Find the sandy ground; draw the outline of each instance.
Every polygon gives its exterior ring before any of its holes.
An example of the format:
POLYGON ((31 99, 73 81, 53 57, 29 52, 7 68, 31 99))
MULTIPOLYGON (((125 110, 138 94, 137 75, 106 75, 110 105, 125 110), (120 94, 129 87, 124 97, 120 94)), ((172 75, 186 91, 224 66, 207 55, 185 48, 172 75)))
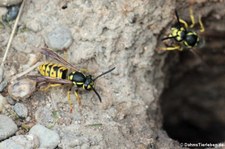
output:
MULTIPOLYGON (((96 76, 116 66, 114 71, 97 80, 95 86, 102 98, 101 104, 94 92, 89 92, 81 89, 79 93, 82 101, 82 107, 78 106, 74 95, 70 95, 75 109, 70 113, 67 97, 67 87, 52 88, 47 91, 35 91, 27 98, 20 98, 14 97, 16 101, 8 93, 7 87, 2 93, 9 103, 2 112, 5 115, 11 116, 18 126, 17 136, 26 134, 32 126, 38 123, 55 131, 60 135, 60 142, 56 148, 161 148, 182 148, 181 143, 197 142, 210 143, 224 142, 224 98, 223 88, 225 88, 224 81, 224 46, 222 42, 224 37, 225 14, 223 1, 199 1, 193 4, 194 16, 201 15, 206 31, 199 36, 207 42, 203 47, 195 49, 202 60, 198 58, 189 51, 180 52, 176 51, 159 51, 160 47, 164 46, 160 39, 170 31, 170 27, 176 22, 174 11, 176 8, 181 18, 190 22, 189 13, 189 4, 185 1, 176 2, 171 0, 167 1, 162 0, 102 1, 80 0, 57 0, 53 1, 47 0, 32 1, 27 0, 8 58, 5 64, 5 73, 8 80, 17 74, 29 68, 37 61, 44 61, 44 58, 40 59, 41 55, 34 47, 40 48, 47 46, 55 50, 59 54, 76 67, 88 69, 89 74, 96 76), (28 116, 23 119, 13 116, 13 105, 17 102, 23 103, 28 110, 28 116), (24 123, 29 129, 24 129, 24 123)), ((3 55, 11 29, 13 25, 9 23, 1 29, 1 48, 0 55, 3 55)), ((30 74, 37 74, 37 70, 33 70, 30 74)), ((192 30, 198 30, 198 26, 192 30)), ((53 59, 47 60, 55 62, 53 59)))

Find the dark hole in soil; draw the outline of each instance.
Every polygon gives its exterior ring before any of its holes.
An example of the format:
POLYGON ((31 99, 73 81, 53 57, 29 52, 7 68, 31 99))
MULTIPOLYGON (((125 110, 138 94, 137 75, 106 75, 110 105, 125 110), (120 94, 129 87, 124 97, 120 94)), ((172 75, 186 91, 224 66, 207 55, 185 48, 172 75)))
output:
POLYGON ((67 9, 68 8, 67 4, 64 4, 61 8, 63 9, 67 9))
MULTIPOLYGON (((182 143, 217 143, 225 141, 225 54, 224 41, 223 41, 225 34, 218 33, 223 36, 220 36, 213 38, 207 38, 206 42, 207 44, 203 49, 196 49, 203 60, 203 63, 189 51, 179 52, 175 51, 169 53, 166 62, 169 62, 175 58, 178 59, 176 63, 169 66, 168 73, 167 72, 168 82, 160 98, 160 104, 163 117, 163 128, 167 133, 169 137, 182 143)), ((216 33, 212 31, 212 34, 207 35, 208 37, 212 36, 216 33)))

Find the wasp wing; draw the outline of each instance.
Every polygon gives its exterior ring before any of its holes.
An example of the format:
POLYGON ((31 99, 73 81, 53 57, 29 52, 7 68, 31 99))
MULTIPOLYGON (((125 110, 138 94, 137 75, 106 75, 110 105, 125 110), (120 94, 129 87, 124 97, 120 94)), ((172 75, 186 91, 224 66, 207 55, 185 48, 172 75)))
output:
POLYGON ((60 63, 61 63, 67 67, 71 68, 72 69, 77 70, 75 66, 71 64, 61 57, 56 53, 53 51, 47 48, 40 48, 42 49, 37 48, 41 53, 52 58, 53 59, 54 59, 60 63))
POLYGON ((60 84, 70 84, 68 85, 72 84, 72 81, 64 79, 54 78, 46 76, 31 75, 29 75, 28 78, 34 80, 38 83, 45 83, 60 84))

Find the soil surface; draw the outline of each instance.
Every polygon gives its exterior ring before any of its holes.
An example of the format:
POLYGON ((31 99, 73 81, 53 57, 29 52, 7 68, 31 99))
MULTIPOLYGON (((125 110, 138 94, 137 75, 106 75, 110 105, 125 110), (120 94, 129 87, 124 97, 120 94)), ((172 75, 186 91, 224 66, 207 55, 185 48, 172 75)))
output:
MULTIPOLYGON (((0 104, 0 113, 12 118, 18 128, 14 134, 2 139, 2 143, 16 136, 25 136, 36 132, 29 129, 40 127, 47 133, 46 128, 50 129, 50 133, 56 138, 55 145, 48 147, 48 141, 39 138, 39 147, 57 148, 62 149, 85 148, 176 148, 191 147, 191 144, 206 143, 210 144, 223 143, 225 138, 225 113, 224 109, 225 101, 225 59, 224 43, 225 33, 225 2, 220 0, 208 1, 203 0, 199 1, 147 0, 94 1, 90 0, 41 0, 37 1, 27 0, 8 56, 4 68, 4 80, 8 80, 8 85, 1 93, 7 102, 0 104), (39 70, 35 69, 13 82, 12 77, 32 67, 35 63, 47 61, 54 63, 60 63, 51 58, 43 56, 37 48, 49 47, 66 60, 87 75, 91 74, 94 78, 109 69, 116 67, 113 71, 95 81, 95 88, 102 98, 102 102, 100 102, 94 91, 78 90, 82 106, 78 106, 74 93, 70 93, 74 111, 70 112, 70 106, 67 100, 68 87, 64 85, 43 91, 38 89, 33 90, 34 82, 22 83, 31 75, 37 75, 39 70), (189 9, 191 5, 196 21, 195 27, 190 30, 197 32, 203 44, 191 50, 177 51, 162 51, 161 48, 172 42, 164 43, 161 39, 169 34, 171 27, 176 23, 175 8, 183 20, 190 24, 189 9), (205 32, 199 33, 198 15, 201 17, 205 28, 205 32), (17 107, 23 107, 27 108, 28 113, 24 113, 20 109, 17 107), (16 84, 20 86, 15 89, 9 88, 16 84), (16 106, 16 102, 23 105, 16 106)), ((2 59, 13 25, 14 21, 3 20, 0 29, 0 55, 2 59)), ((38 132, 37 136, 44 134, 38 132)))

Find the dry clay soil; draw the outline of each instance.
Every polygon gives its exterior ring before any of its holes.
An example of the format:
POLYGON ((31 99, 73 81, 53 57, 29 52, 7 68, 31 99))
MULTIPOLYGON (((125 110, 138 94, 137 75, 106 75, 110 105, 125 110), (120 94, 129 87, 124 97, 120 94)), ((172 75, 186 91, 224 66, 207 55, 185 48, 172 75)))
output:
MULTIPOLYGON (((224 136, 218 136, 212 139, 202 139, 204 135, 212 135, 211 128, 217 132, 224 131, 224 99, 225 95, 222 90, 225 89, 224 74, 224 54, 222 42, 223 36, 211 39, 215 32, 209 32, 213 30, 220 32, 225 32, 225 3, 221 1, 199 1, 192 6, 196 17, 201 14, 206 30, 209 34, 203 35, 208 41, 205 46, 197 51, 207 65, 203 65, 190 51, 184 52, 173 51, 163 52, 158 49, 163 45, 160 39, 169 32, 171 25, 176 22, 174 11, 176 7, 182 19, 190 20, 188 13, 189 4, 185 1, 176 2, 171 0, 133 0, 129 1, 123 0, 115 1, 105 0, 101 1, 81 0, 63 0, 45 0, 33 1, 27 0, 19 25, 19 30, 14 39, 5 67, 9 78, 27 68, 29 60, 39 54, 33 47, 46 47, 46 38, 55 28, 62 27, 69 29, 74 40, 66 52, 68 61, 78 67, 87 69, 95 76, 113 67, 117 67, 113 72, 96 81, 96 88, 99 92, 103 100, 100 104, 94 92, 81 91, 82 105, 80 111, 74 96, 70 96, 74 104, 74 111, 70 113, 66 95, 67 89, 62 87, 51 89, 46 92, 36 91, 27 99, 19 100, 28 107, 30 119, 29 123, 39 123, 59 132, 61 141, 57 148, 73 148, 74 140, 78 140, 81 142, 77 147, 87 144, 91 147, 102 148, 182 148, 176 140, 191 142, 197 140, 203 142, 209 141, 214 142, 223 142, 224 136), (48 121, 49 117, 45 111, 53 112, 50 116, 53 122, 48 121), (216 83, 212 79, 220 77, 216 83), (192 82, 201 82, 195 84, 192 82), (188 132, 192 133, 191 137, 188 132)), ((1 48, 5 49, 10 32, 9 30, 1 30, 1 48)), ((21 127, 18 134, 27 134, 21 127)), ((21 119, 16 119, 17 123, 26 123, 21 119)), ((3 56, 3 49, 0 53, 3 56)), ((32 73, 37 73, 36 69, 32 73)))

